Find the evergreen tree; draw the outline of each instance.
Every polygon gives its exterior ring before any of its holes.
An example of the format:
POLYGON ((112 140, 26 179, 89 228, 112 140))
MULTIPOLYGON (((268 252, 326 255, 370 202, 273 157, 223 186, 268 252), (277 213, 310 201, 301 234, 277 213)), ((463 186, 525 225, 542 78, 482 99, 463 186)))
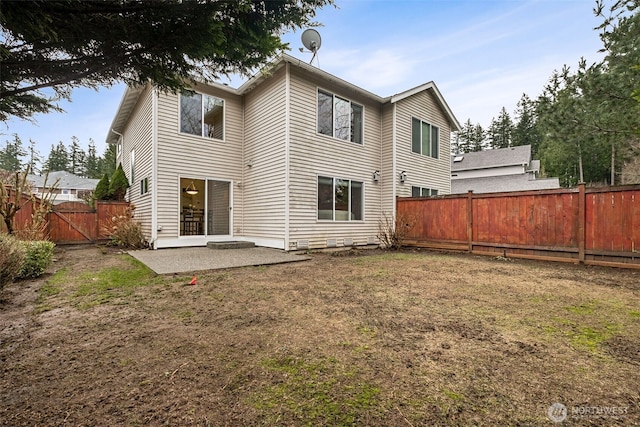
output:
POLYGON ((457 149, 458 153, 465 153, 478 151, 482 151, 484 147, 485 134, 480 124, 472 124, 471 119, 468 119, 461 127, 461 131, 458 132, 456 136, 457 140, 457 149))
POLYGON ((497 119, 492 119, 487 134, 489 140, 489 144, 492 149, 505 148, 512 146, 512 134, 514 126, 511 118, 505 107, 502 107, 497 119))
POLYGON ((110 189, 110 183, 108 174, 104 173, 97 185, 93 196, 94 200, 108 200, 111 198, 110 189))
POLYGON ((258 1, 104 0, 36 1, 2 0, 0 23, 3 35, 0 39, 2 70, 0 74, 0 121, 12 116, 28 118, 36 112, 59 110, 54 100, 44 96, 40 89, 48 87, 59 97, 69 99, 72 87, 88 87, 109 86, 119 81, 134 84, 144 84, 150 81, 162 89, 177 92, 189 84, 190 77, 197 76, 203 81, 212 80, 217 76, 238 73, 247 75, 288 46, 279 37, 287 29, 302 28, 310 24, 317 8, 329 4, 332 0, 258 1))
POLYGON ((86 155, 84 151, 80 146, 78 138, 73 135, 71 139, 72 141, 71 146, 68 152, 69 154, 69 160, 70 172, 78 176, 85 176, 85 159, 86 155))
POLYGON ((512 133, 512 140, 513 146, 531 145, 531 149, 532 157, 537 159, 538 151, 541 137, 536 122, 536 109, 535 102, 530 99, 528 95, 523 94, 517 105, 516 114, 516 123, 512 133))
POLYGON ((59 141, 55 148, 52 144, 49 156, 46 162, 45 161, 44 169, 51 172, 62 171, 70 171, 70 167, 69 154, 66 147, 62 141, 59 141))
POLYGON ((605 56, 603 61, 590 65, 581 59, 575 72, 570 72, 568 67, 553 75, 538 101, 537 120, 542 142, 540 149, 544 169, 550 174, 554 171, 561 177, 568 176, 577 169, 579 178, 564 179, 565 182, 617 183, 623 164, 639 164, 631 160, 640 155, 640 106, 633 97, 633 92, 640 84, 640 50, 637 45, 640 38, 640 4, 630 1, 615 2, 609 10, 605 11, 604 2, 598 0, 595 11, 604 21, 598 28, 604 45, 605 56))
POLYGON ((107 145, 103 154, 98 161, 98 169, 101 174, 107 173, 110 177, 115 172, 116 168, 117 149, 116 144, 107 144, 107 145))
POLYGON ((29 140, 28 157, 28 163, 29 169, 31 174, 39 174, 41 171, 38 165, 41 161, 40 152, 35 148, 36 142, 31 139, 29 140))
POLYGON ((93 139, 89 139, 89 143, 84 166, 85 171, 85 175, 87 178, 96 179, 100 178, 102 174, 100 170, 99 159, 97 155, 95 143, 93 139))
POLYGON ((130 186, 122 167, 122 164, 119 164, 110 180, 109 192, 113 200, 119 201, 123 201, 125 198, 126 192, 129 187, 130 186))
POLYGON ((14 137, 13 141, 5 140, 5 148, 0 150, 0 170, 3 170, 11 172, 18 172, 22 170, 23 166, 21 158, 27 154, 23 147, 22 142, 18 135, 14 133, 14 137))

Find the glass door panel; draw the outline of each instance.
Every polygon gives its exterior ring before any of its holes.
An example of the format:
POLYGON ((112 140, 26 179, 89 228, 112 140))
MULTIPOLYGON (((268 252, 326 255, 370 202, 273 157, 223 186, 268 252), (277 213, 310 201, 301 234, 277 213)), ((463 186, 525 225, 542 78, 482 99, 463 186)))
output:
POLYGON ((207 182, 207 235, 230 235, 230 182, 209 180, 207 182))

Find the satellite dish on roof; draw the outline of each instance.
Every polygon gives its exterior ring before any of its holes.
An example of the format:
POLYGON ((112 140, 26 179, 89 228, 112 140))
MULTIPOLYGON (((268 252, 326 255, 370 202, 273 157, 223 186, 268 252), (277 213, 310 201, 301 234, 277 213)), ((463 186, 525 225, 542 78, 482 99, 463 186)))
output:
MULTIPOLYGON (((317 53, 321 46, 321 37, 318 31, 314 29, 306 29, 302 34, 301 39, 304 46, 307 50, 313 53, 313 56, 310 62, 310 65, 316 57, 317 53)), ((303 50, 301 47, 301 53, 303 50)))

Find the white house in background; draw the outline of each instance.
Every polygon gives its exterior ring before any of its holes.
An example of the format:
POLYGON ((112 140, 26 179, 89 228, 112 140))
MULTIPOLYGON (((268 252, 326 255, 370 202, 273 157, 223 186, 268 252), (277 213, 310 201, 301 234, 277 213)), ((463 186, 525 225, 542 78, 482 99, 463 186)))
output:
POLYGON ((261 246, 290 250, 377 244, 378 225, 383 213, 394 214, 396 196, 412 196, 412 188, 447 195, 450 191, 450 133, 459 129, 459 124, 435 84, 430 82, 390 97, 381 97, 297 59, 285 54, 237 89, 218 84, 195 84, 192 92, 177 95, 162 93, 150 85, 126 88, 106 142, 118 144, 117 157, 132 185, 127 198, 136 205, 136 217, 141 223, 152 248, 203 246, 212 241, 249 241, 261 246))
POLYGON ((540 161, 531 159, 531 145, 519 146, 468 153, 451 156, 451 194, 465 193, 471 190, 476 193, 501 192, 560 188, 559 178, 539 178, 540 166, 540 161))
POLYGON ((48 177, 45 175, 35 175, 31 174, 27 176, 27 180, 31 183, 33 193, 37 196, 41 196, 45 189, 45 184, 48 189, 57 181, 56 188, 54 192, 55 196, 52 200, 54 204, 57 204, 70 201, 83 202, 85 197, 90 196, 95 189, 99 181, 98 179, 91 179, 80 177, 69 172, 63 171, 49 172, 48 177))

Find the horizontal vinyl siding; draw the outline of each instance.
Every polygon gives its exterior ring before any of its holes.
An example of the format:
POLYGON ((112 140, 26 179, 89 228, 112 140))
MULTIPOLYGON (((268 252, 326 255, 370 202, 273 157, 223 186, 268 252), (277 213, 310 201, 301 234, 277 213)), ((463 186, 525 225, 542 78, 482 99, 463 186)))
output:
POLYGON ((395 200, 393 192, 393 187, 397 181, 397 172, 394 172, 393 163, 393 118, 394 104, 387 103, 383 105, 382 116, 382 164, 380 184, 382 188, 382 194, 381 198, 382 202, 381 211, 388 215, 392 215, 395 210, 395 200))
POLYGON ((242 206, 241 202, 242 190, 236 183, 241 175, 242 141, 242 105, 241 98, 222 90, 199 85, 196 90, 225 100, 224 141, 179 133, 179 95, 159 93, 158 98, 158 147, 157 151, 158 161, 158 226, 162 226, 162 232, 157 233, 159 241, 166 238, 176 239, 179 235, 179 177, 186 177, 198 179, 211 179, 232 180, 234 184, 232 190, 233 195, 232 206, 234 229, 241 226, 242 206))
POLYGON ((293 69, 291 81, 290 152, 290 241, 294 243, 299 240, 308 240, 310 248, 326 246, 329 239, 336 239, 336 246, 342 246, 344 238, 353 239, 353 244, 366 244, 368 239, 376 236, 380 211, 381 188, 379 183, 373 183, 372 174, 375 170, 382 170, 381 160, 380 105, 376 102, 356 97, 335 88, 329 83, 323 81, 307 80, 298 70, 293 69), (322 135, 316 133, 317 111, 317 87, 364 106, 364 144, 362 145, 322 135), (317 178, 319 176, 350 179, 363 182, 365 192, 364 221, 327 222, 317 220, 317 178))
POLYGON ((397 142, 396 152, 397 158, 397 173, 405 169, 408 177, 406 183, 401 183, 397 179, 397 197, 411 197, 411 187, 416 186, 437 189, 440 194, 449 194, 451 189, 450 182, 450 126, 444 113, 438 105, 430 90, 425 90, 396 103, 396 120, 397 142), (411 152, 411 126, 412 116, 430 124, 439 127, 439 157, 438 159, 411 152))
POLYGON ((124 143, 120 160, 130 185, 128 193, 129 200, 135 207, 134 216, 135 220, 141 223, 143 233, 146 239, 150 240, 152 235, 151 224, 152 201, 151 192, 140 196, 140 179, 145 177, 149 178, 149 189, 151 189, 152 171, 152 88, 148 85, 139 98, 131 116, 132 120, 128 123, 123 132, 124 138, 124 143), (130 174, 130 154, 132 149, 135 149, 134 181, 132 181, 130 174))
POLYGON ((249 238, 276 239, 283 240, 285 236, 285 214, 286 116, 286 69, 282 68, 266 81, 245 96, 244 120, 245 124, 245 141, 243 179, 244 201, 244 235, 249 238))

